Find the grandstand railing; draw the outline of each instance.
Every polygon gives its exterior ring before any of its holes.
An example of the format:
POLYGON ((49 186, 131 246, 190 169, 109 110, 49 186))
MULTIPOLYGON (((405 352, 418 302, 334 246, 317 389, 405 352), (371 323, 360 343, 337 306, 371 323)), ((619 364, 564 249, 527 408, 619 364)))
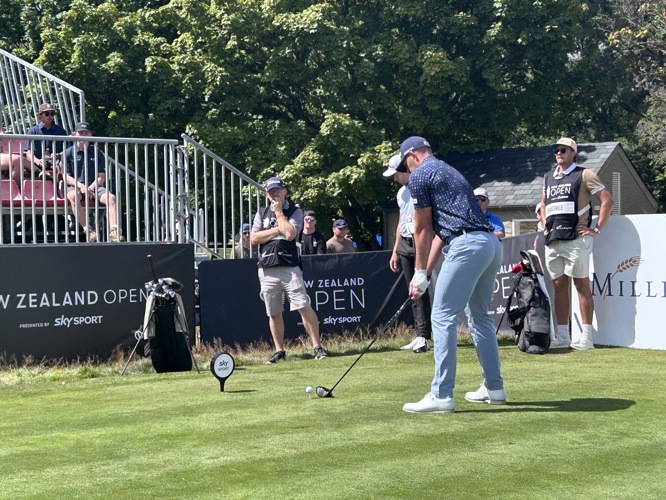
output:
POLYGON ((45 102, 49 102, 58 110, 57 123, 69 131, 73 131, 76 123, 85 120, 85 97, 83 91, 37 67, 20 59, 5 51, 0 48, 0 129, 7 133, 21 134, 27 132, 28 128, 36 123, 37 112, 40 105, 45 102))
MULTIPOLYGON (((252 224, 254 215, 266 202, 261 185, 184 133, 182 145, 176 140, 73 136, 61 137, 0 133, 3 151, 20 164, 19 178, 11 179, 8 171, 3 174, 1 195, 0 244, 53 244, 90 242, 89 233, 83 230, 67 198, 65 172, 74 172, 74 158, 79 154, 86 163, 89 159, 96 172, 101 166, 105 172, 104 188, 115 196, 115 211, 110 210, 95 197, 84 197, 82 204, 88 217, 88 228, 93 229, 101 242, 108 241, 113 217, 128 242, 192 242, 198 250, 220 258, 231 258, 243 224, 252 224), (50 161, 44 169, 46 177, 34 170, 23 150, 36 150, 39 156, 50 161)), ((84 183, 89 186, 96 178, 85 177, 84 183)))
MULTIPOLYGON (((119 227, 128 241, 141 242, 186 241, 182 218, 176 215, 184 209, 177 206, 180 197, 172 195, 182 191, 184 169, 177 151, 178 141, 174 140, 97 137, 64 137, 25 135, 0 134, 0 140, 10 144, 8 152, 21 163, 19 178, 10 179, 7 173, 2 180, 2 217, 0 221, 0 242, 6 244, 53 244, 89 241, 89 233, 83 231, 68 200, 64 172, 74 172, 72 157, 65 153, 70 146, 74 155, 81 154, 86 162, 90 157, 96 171, 102 166, 105 173, 103 185, 109 193, 113 193, 116 201, 115 214, 119 227), (45 177, 38 175, 16 144, 41 152, 41 158, 50 160, 44 168, 45 177), (46 142, 51 153, 47 155, 46 142)), ((88 218, 88 229, 94 229, 99 241, 108 241, 112 214, 97 198, 85 196, 82 203, 88 218)), ((90 178, 86 175, 84 182, 88 186, 98 177, 90 178)))
MULTIPOLYGON (((232 248, 239 238, 243 223, 252 226, 254 214, 266 203, 263 187, 258 183, 186 134, 182 134, 183 144, 180 148, 183 158, 182 164, 187 167, 184 173, 186 193, 183 193, 189 207, 188 218, 190 225, 190 237, 200 249, 206 248, 219 258, 231 258, 233 254, 232 248)), ((184 199, 180 206, 186 205, 184 199)))

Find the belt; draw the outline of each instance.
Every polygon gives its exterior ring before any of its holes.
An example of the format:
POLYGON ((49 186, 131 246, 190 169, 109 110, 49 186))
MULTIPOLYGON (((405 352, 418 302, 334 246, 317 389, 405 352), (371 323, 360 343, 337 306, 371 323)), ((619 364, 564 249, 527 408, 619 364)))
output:
POLYGON ((411 245, 413 241, 413 238, 411 237, 406 237, 401 235, 401 239, 407 242, 411 245))
POLYGON ((494 231, 490 228, 486 227, 481 227, 479 228, 463 228, 453 232, 448 236, 447 244, 451 244, 454 239, 464 234, 475 232, 489 232, 494 231))

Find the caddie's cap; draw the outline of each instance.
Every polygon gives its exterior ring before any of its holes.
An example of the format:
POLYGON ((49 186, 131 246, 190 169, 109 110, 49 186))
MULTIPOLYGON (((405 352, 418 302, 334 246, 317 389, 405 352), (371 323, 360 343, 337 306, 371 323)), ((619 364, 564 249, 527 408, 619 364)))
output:
POLYGON ((556 142, 557 143, 551 144, 551 148, 554 149, 559 145, 562 145, 570 147, 576 154, 577 152, 577 145, 575 141, 569 138, 563 137, 556 142))
POLYGON ((275 188, 282 189, 286 188, 285 187, 281 178, 277 177, 272 177, 266 182, 265 187, 265 191, 267 192, 275 188))

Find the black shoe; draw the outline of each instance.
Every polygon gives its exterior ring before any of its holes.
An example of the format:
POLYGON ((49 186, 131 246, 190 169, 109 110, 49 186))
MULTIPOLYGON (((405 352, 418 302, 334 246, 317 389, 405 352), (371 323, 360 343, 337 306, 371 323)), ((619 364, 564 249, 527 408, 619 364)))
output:
POLYGON ((319 347, 314 348, 314 354, 315 360, 320 360, 327 357, 327 354, 322 347, 318 346, 319 347))
POLYGON ((276 351, 265 363, 266 364, 276 364, 278 361, 287 359, 286 358, 286 354, 284 350, 280 351, 276 351))

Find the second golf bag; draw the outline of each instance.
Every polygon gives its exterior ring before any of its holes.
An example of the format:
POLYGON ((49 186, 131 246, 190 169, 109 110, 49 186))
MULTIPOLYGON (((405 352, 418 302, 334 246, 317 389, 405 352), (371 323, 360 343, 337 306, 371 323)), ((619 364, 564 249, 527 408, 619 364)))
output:
POLYGON ((545 292, 541 288, 535 269, 537 269, 538 263, 533 261, 532 256, 522 252, 523 258, 522 271, 517 273, 513 279, 514 285, 513 290, 508 299, 506 309, 508 313, 508 323, 515 333, 515 341, 520 350, 527 353, 540 354, 545 354, 550 346, 550 303, 545 292))

